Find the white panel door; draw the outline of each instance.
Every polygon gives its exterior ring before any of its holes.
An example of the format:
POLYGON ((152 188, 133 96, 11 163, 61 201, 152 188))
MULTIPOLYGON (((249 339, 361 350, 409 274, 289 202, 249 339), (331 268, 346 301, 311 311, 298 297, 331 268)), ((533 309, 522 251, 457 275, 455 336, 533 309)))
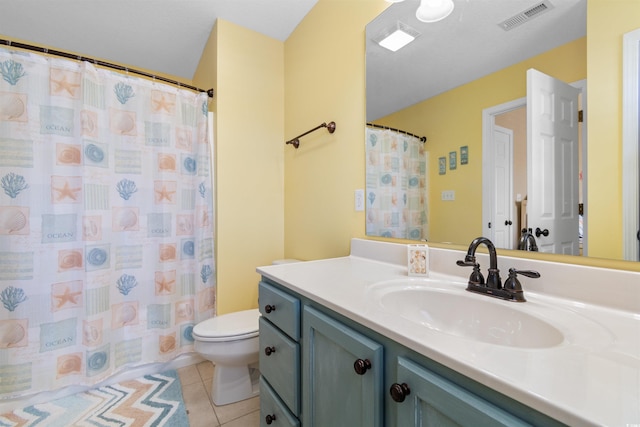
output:
POLYGON ((527 73, 527 145, 528 189, 528 227, 548 233, 548 236, 540 235, 536 238, 540 252, 579 255, 578 142, 578 98, 579 90, 561 81, 544 74, 531 68, 527 73))

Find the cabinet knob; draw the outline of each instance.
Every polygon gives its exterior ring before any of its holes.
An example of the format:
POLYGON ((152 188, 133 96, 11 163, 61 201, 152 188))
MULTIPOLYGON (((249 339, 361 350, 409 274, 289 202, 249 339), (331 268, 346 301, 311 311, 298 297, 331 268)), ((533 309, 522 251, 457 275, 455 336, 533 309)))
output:
POLYGON ((410 394, 410 389, 406 383, 399 384, 394 382, 390 388, 390 392, 391 396, 394 401, 399 403, 404 401, 406 397, 410 394))
POLYGON ((354 368, 355 372, 359 375, 363 375, 372 367, 371 362, 367 359, 363 360, 361 359, 357 359, 354 363, 354 368))
POLYGON ((265 305, 265 311, 267 314, 271 313, 271 312, 276 310, 276 306, 274 305, 265 305))
POLYGON ((264 351, 265 351, 266 356, 270 356, 271 354, 276 352, 276 350, 274 346, 270 346, 272 347, 266 347, 264 351))
POLYGON ((276 415, 274 414, 270 414, 265 417, 266 424, 268 425, 272 424, 272 422, 276 420, 276 415))

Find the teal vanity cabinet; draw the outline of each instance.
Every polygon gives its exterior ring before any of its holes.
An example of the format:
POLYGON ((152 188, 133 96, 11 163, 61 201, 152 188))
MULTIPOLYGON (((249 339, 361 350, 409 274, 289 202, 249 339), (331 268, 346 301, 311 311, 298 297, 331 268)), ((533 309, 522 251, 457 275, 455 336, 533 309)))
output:
POLYGON ((264 278, 260 285, 260 308, 263 314, 260 325, 260 367, 263 381, 261 387, 261 425, 283 426, 300 425, 307 427, 384 427, 471 426, 563 426, 559 422, 428 358, 371 329, 308 298, 297 294, 269 279, 264 278), (286 354, 286 362, 276 363, 272 356, 286 354), (267 356, 264 349, 272 346, 276 351, 267 356))
POLYGON ((303 425, 307 427, 354 426, 382 427, 384 398, 383 381, 383 346, 312 307, 304 306, 303 314, 303 425))
POLYGON ((261 394, 260 404, 261 408, 261 426, 271 425, 276 426, 299 426, 299 418, 301 405, 300 398, 300 299, 282 291, 263 281, 259 285, 259 305, 261 316, 259 323, 259 340, 260 344, 259 363, 261 374, 261 382, 260 386, 261 394))

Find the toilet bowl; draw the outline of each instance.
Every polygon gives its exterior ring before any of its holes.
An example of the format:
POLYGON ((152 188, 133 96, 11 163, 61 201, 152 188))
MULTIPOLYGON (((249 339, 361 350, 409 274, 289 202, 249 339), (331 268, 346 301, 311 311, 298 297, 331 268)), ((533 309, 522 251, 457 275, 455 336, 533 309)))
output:
MULTIPOLYGON (((192 331, 195 351, 215 365, 215 369, 211 389, 211 400, 218 406, 229 404, 259 395, 259 381, 260 373, 258 368, 259 354, 259 323, 260 313, 258 309, 251 309, 217 316, 201 322, 195 325, 192 331)), ((300 261, 293 259, 274 260, 273 265, 293 263, 300 261)))
POLYGON ((214 404, 220 406, 250 398, 259 394, 258 350, 259 346, 258 329, 260 313, 258 309, 252 309, 217 316, 196 324, 192 332, 195 344, 195 351, 215 365, 215 370, 211 387, 211 397, 214 404))

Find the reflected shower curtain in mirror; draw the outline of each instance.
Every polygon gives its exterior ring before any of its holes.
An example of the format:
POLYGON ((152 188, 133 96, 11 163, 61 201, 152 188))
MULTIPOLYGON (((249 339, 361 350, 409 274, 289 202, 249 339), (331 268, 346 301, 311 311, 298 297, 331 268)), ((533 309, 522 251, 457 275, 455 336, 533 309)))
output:
POLYGON ((167 361, 193 349, 192 327, 198 320, 215 315, 215 279, 212 165, 208 129, 208 96, 95 67, 93 64, 0 49, 0 301, 0 399, 72 385, 92 385, 123 369, 148 363, 167 361))
POLYGON ((418 138, 392 130, 366 127, 366 199, 367 204, 366 221, 366 234, 370 236, 378 236, 411 239, 415 240, 428 239, 427 190, 427 160, 424 144, 418 138))

